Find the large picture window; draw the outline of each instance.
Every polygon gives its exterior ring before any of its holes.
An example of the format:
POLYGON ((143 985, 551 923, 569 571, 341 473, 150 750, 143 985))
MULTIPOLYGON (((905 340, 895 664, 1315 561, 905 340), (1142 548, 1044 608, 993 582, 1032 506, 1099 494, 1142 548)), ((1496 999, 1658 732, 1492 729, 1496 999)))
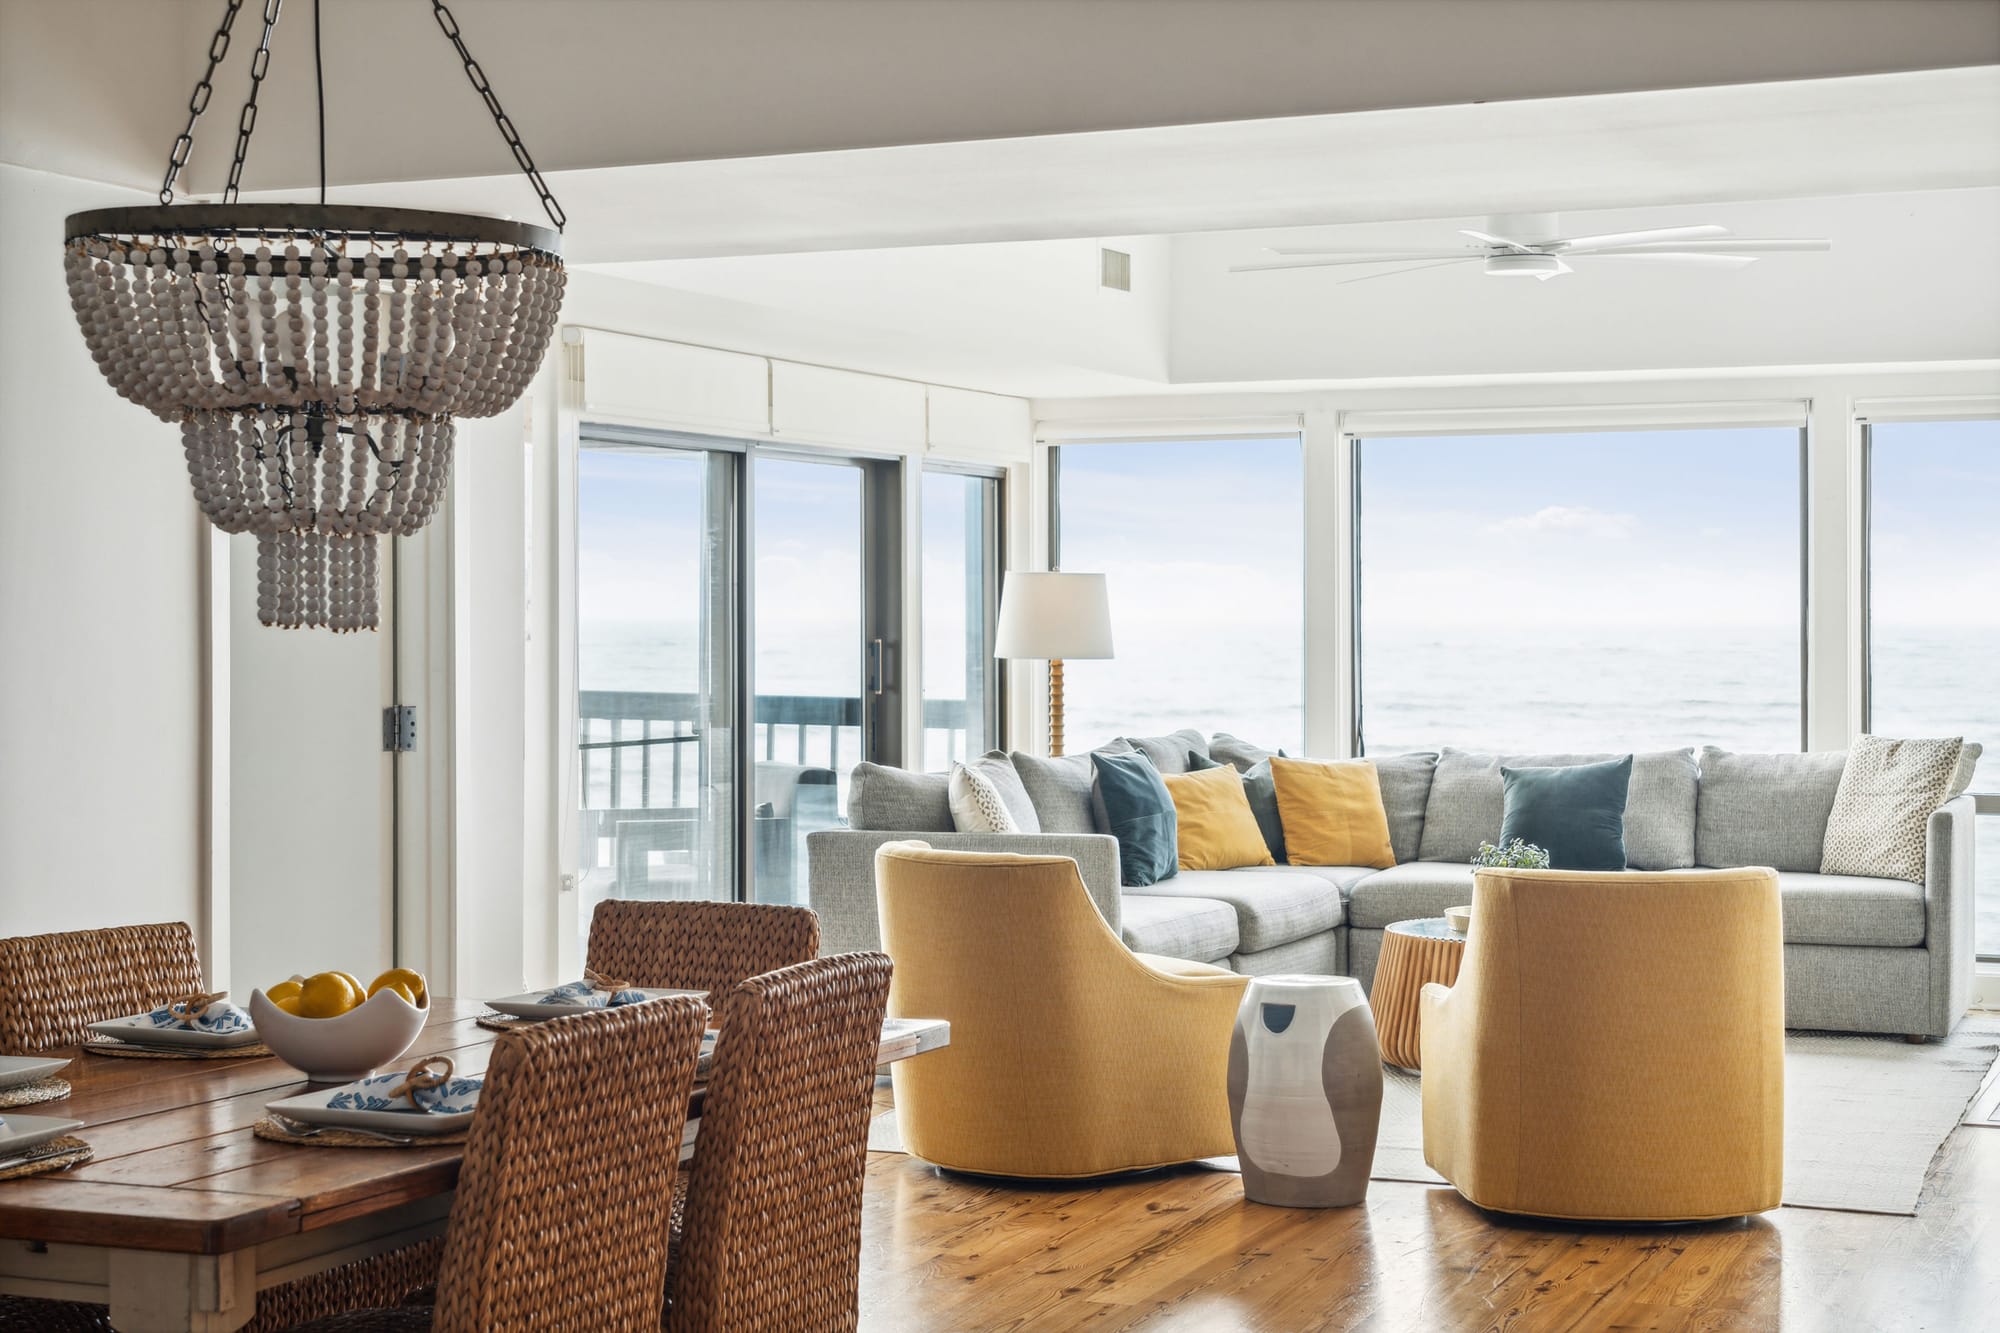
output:
POLYGON ((925 469, 922 478, 922 690, 924 717, 922 761, 932 772, 1000 745, 998 671, 993 649, 999 580, 1000 479, 996 476, 925 469))
POLYGON ((1304 510, 1301 445, 1296 437, 1278 438, 1066 445, 1055 451, 1053 565, 1066 570, 1106 574, 1116 658, 1066 663, 1066 730, 1076 752, 1119 735, 1153 735, 1183 727, 1232 732, 1264 746, 1302 752, 1304 737, 1304 510))
POLYGON ((1868 427, 1868 728, 1878 734, 1906 737, 1963 736, 1984 746, 1971 789, 1982 796, 1978 823, 1976 945, 1981 957, 2000 958, 2000 547, 1994 540, 1993 516, 2000 511, 2000 420, 1877 422, 1868 427))
POLYGON ((1797 750, 1802 740, 1801 431, 1786 427, 1371 438, 1358 441, 1359 738, 1364 752, 1383 754, 1448 745, 1504 752, 1600 751, 1714 745, 1736 750, 1797 750))

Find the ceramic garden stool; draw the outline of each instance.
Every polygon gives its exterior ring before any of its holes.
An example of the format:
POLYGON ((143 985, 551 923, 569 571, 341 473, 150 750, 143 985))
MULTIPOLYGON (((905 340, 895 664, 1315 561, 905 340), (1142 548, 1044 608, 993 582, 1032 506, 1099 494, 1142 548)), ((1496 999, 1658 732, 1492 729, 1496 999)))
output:
POLYGON ((1468 937, 1452 928, 1444 917, 1394 922, 1384 930, 1370 1001, 1379 1026, 1382 1052, 1387 1062, 1412 1071, 1420 1068, 1420 1000, 1422 988, 1431 982, 1449 987, 1456 981, 1468 937))
POLYGON ((1228 1088, 1232 1125, 1247 1200, 1296 1207, 1338 1207, 1362 1202, 1368 1185, 1381 1113, 1383 1073, 1372 1014, 1359 982, 1346 976, 1272 975, 1249 979, 1232 1037, 1228 1068, 1228 1088))

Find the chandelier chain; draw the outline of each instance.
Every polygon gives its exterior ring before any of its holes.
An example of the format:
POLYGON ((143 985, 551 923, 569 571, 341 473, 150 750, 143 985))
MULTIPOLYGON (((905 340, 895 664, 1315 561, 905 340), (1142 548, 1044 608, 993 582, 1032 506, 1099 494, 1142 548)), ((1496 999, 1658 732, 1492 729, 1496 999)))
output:
POLYGON ((566 215, 548 187, 511 120, 504 111, 482 68, 470 53, 462 37, 458 22, 442 0, 432 0, 433 13, 441 29, 456 51, 475 90, 479 93, 519 166, 538 195, 545 211, 559 233, 566 224, 566 215))
POLYGON ((224 195, 224 203, 231 204, 238 202, 241 177, 256 122, 261 88, 269 65, 271 36, 278 20, 283 0, 266 0, 260 44, 252 60, 250 91, 241 111, 237 138, 231 167, 224 195))
POLYGON ((219 27, 211 40, 206 68, 191 94, 188 105, 189 115, 185 128, 176 139, 170 151, 169 162, 158 197, 161 205, 171 205, 174 195, 174 185, 188 158, 197 121, 205 111, 212 96, 214 74, 229 49, 232 27, 245 0, 227 0, 227 6, 219 27))

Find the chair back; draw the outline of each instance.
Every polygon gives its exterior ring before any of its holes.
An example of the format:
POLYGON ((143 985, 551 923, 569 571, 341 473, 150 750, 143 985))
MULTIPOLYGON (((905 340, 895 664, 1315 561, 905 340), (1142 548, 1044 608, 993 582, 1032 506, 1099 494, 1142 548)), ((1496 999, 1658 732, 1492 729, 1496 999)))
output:
POLYGON ((850 1329, 857 1327, 861 1208, 875 1067, 892 971, 889 958, 876 952, 825 957, 748 979, 718 1000, 720 1035, 693 1163, 667 1328, 678 1333, 725 1329, 735 1333, 770 1333, 850 1329))
POLYGON ((813 959, 819 948, 818 918, 808 907, 707 901, 650 901, 610 899, 599 903, 593 914, 587 949, 587 965, 596 973, 641 987, 705 990, 715 1003, 743 979, 813 959))
POLYGON ((90 1024, 145 1011, 202 991, 203 981, 192 929, 185 923, 173 922, 0 939, 0 1053, 28 1054, 84 1042, 90 1024))
MULTIPOLYGON (((1472 1198, 1509 1197, 1512 1209, 1566 1216, 1699 1217, 1776 1206, 1782 1174, 1784 1043, 1783 949, 1779 891, 1773 870, 1746 868, 1645 873, 1481 870, 1476 877, 1470 939, 1449 1003, 1474 1016, 1474 1027, 1444 1078, 1480 1093, 1473 1116, 1480 1147, 1473 1159, 1472 1198)), ((1432 1060, 1425 1051, 1427 1093, 1432 1060)))
POLYGON ((502 1035, 493 1048, 478 1109, 468 1139, 439 1277, 434 1326, 438 1333, 491 1333, 567 1329, 628 1333, 660 1328, 673 1182, 708 1009, 697 997, 678 997, 557 1019, 502 1035))

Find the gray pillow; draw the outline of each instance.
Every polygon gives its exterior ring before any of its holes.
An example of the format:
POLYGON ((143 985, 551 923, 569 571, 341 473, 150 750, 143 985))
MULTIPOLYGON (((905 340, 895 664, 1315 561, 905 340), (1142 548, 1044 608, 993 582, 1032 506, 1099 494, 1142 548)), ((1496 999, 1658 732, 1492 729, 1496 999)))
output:
MULTIPOLYGON (((1557 767, 1606 762, 1624 757, 1616 754, 1569 754, 1498 756, 1448 748, 1441 752, 1426 805, 1420 845, 1422 860, 1464 862, 1475 856, 1480 842, 1497 840, 1504 817, 1504 786, 1500 768, 1557 767)), ((1634 755, 1625 815, 1627 865, 1640 870, 1669 870, 1694 865, 1698 775, 1691 748, 1634 755)))
POLYGON ((948 775, 919 773, 864 761, 853 768, 847 819, 851 828, 865 830, 920 832, 948 832, 954 829, 948 797, 948 775))
POLYGON ((1227 733, 1215 733, 1211 738, 1207 751, 1208 757, 1216 762, 1229 764, 1237 768, 1239 772, 1247 772, 1258 763, 1283 754, 1282 750, 1274 751, 1258 746, 1227 733))
POLYGON ((1242 771, 1241 778, 1245 794, 1268 849, 1278 865, 1289 864, 1272 771, 1268 757, 1242 771))
MULTIPOLYGON (((1042 834, 1090 834, 1104 831, 1095 825, 1091 803, 1092 767, 1088 753, 1050 759, 1015 751, 1010 759, 1036 813, 1042 834)), ((1133 748, 1122 741, 1113 741, 1098 749, 1102 753, 1131 753, 1133 748)))
POLYGON ((964 761, 966 767, 980 773, 991 780, 1014 819, 1017 833, 1039 833, 1043 831, 1036 809, 1009 755, 1004 751, 994 750, 979 758, 964 761))
POLYGON ((1696 827, 1697 864, 1710 867, 1768 866, 1780 871, 1817 873, 1820 869, 1828 821, 1846 763, 1846 751, 1798 753, 1733 753, 1711 746, 1702 749, 1696 827))
POLYGON ((1375 765, 1388 822, 1394 854, 1398 864, 1418 860, 1420 853, 1426 807, 1438 758, 1436 752, 1415 752, 1383 757, 1370 756, 1375 765))
POLYGON ((1960 759, 1948 791, 1947 800, 1954 799, 1969 789, 1975 777, 1978 764, 1983 753, 1983 747, 1979 742, 1963 741, 1960 759))
MULTIPOLYGON (((1127 737, 1119 738, 1127 745, 1146 755, 1160 774, 1180 774, 1188 771, 1187 754, 1191 750, 1208 758, 1210 753, 1208 743, 1201 733, 1192 729, 1182 729, 1165 736, 1153 737, 1127 737)), ((1107 747, 1102 752, 1113 753, 1107 747)))

